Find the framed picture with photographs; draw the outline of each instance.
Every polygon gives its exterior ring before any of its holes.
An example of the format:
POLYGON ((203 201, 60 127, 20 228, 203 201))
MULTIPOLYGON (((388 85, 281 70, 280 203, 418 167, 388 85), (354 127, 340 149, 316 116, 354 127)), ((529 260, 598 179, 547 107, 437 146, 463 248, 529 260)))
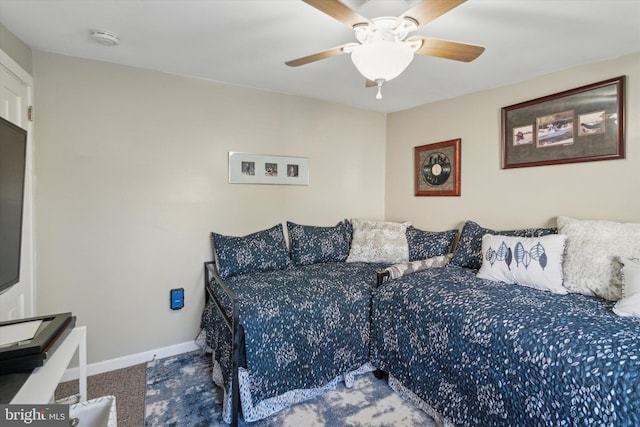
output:
POLYGON ((260 184, 303 185, 309 185, 309 170, 307 158, 297 157, 265 155, 233 152, 229 152, 229 183, 260 184))
POLYGON ((460 196, 460 155, 461 139, 457 139, 414 147, 415 177, 415 196, 460 196))
POLYGON ((621 76, 502 108, 502 168, 514 168, 624 158, 624 91, 625 77, 621 76))

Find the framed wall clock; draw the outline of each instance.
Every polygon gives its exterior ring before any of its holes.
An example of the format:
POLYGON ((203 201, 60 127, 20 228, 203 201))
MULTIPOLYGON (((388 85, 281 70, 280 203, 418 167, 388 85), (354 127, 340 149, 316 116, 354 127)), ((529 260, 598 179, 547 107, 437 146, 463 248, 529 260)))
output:
POLYGON ((460 178, 461 138, 447 141, 414 147, 415 171, 415 196, 460 196, 460 178))

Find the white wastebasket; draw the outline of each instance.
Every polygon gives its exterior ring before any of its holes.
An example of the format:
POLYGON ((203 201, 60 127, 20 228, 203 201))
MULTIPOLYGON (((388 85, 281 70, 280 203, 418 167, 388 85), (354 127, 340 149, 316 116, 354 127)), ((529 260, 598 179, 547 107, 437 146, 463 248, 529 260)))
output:
POLYGON ((70 409, 69 414, 72 426, 81 427, 117 427, 117 423, 116 400, 115 396, 105 396, 70 405, 70 409))

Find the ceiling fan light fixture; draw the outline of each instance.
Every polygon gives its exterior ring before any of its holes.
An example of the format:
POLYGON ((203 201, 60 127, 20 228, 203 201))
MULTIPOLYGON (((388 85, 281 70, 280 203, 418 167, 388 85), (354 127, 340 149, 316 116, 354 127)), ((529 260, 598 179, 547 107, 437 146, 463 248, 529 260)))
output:
POLYGON ((342 54, 350 54, 352 61, 357 69, 367 80, 365 87, 377 87, 378 91, 376 98, 382 99, 381 89, 384 83, 395 78, 403 72, 412 61, 414 54, 439 57, 452 60, 467 62, 473 61, 484 51, 485 47, 415 35, 408 38, 409 33, 430 22, 466 1, 467 0, 413 0, 414 4, 403 14, 398 17, 383 16, 369 20, 342 2, 347 0, 303 0, 304 2, 353 29, 358 43, 349 43, 307 56, 284 62, 289 66, 295 67, 342 54))
POLYGON ((402 73, 408 66, 411 62, 414 56, 414 49, 409 43, 401 42, 391 42, 382 40, 364 44, 354 47, 351 53, 351 59, 357 69, 366 79, 377 82, 381 80, 385 82, 393 79, 402 73))

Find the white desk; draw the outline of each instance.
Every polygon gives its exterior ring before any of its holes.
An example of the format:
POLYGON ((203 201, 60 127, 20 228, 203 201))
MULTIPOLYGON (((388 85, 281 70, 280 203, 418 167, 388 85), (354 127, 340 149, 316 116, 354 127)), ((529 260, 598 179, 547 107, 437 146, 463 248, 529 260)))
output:
POLYGON ((48 361, 41 367, 35 368, 29 377, 11 401, 10 404, 46 404, 51 402, 53 398, 55 390, 77 349, 79 357, 79 385, 80 401, 87 401, 87 395, 86 340, 86 326, 80 326, 73 329, 56 350, 48 361))

